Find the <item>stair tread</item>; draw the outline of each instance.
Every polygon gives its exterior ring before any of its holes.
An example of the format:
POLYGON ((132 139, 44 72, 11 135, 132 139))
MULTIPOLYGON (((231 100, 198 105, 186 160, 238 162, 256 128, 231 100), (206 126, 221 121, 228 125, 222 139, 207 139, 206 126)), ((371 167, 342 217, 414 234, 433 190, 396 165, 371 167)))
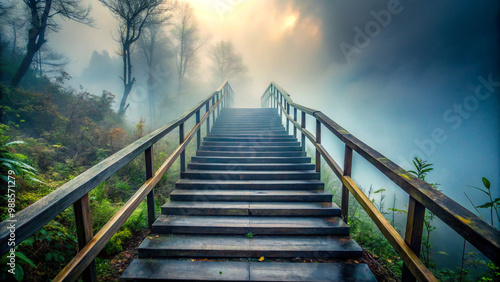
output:
POLYGON ((192 162, 199 163, 202 161, 205 163, 212 163, 227 162, 231 161, 231 163, 242 163, 243 161, 247 161, 244 163, 253 163, 251 162, 260 163, 266 163, 270 164, 275 163, 280 163, 280 164, 289 162, 292 163, 311 163, 310 157, 278 157, 280 156, 274 157, 254 157, 250 159, 246 157, 228 156, 192 156, 192 162))
MULTIPOLYGON (((211 251, 215 252, 220 251, 231 251, 252 252, 258 251, 262 254, 254 254, 254 256, 261 256, 270 257, 271 253, 282 252, 339 252, 343 252, 353 256, 360 256, 362 252, 361 247, 351 238, 347 236, 309 236, 305 237, 297 236, 256 236, 252 238, 248 238, 244 236, 224 235, 208 235, 204 236, 200 235, 179 235, 149 234, 139 247, 140 251, 147 249, 154 250, 196 250, 211 251)), ((219 254, 213 254, 213 256, 219 256, 219 254)))
POLYGON ((245 195, 252 195, 265 197, 270 196, 285 196, 292 195, 296 196, 319 195, 333 195, 327 191, 321 190, 252 190, 248 189, 238 190, 223 190, 185 189, 176 189, 169 195, 178 195, 182 194, 187 195, 232 195, 236 196, 245 195))
POLYGON ((171 207, 194 208, 221 208, 236 209, 234 208, 243 209, 251 209, 255 208, 262 209, 274 209, 278 208, 283 209, 327 209, 339 209, 338 205, 334 203, 328 202, 261 202, 213 202, 209 201, 205 202, 179 201, 171 201, 166 203, 161 207, 171 207))
POLYGON ((244 262, 200 261, 190 261, 159 259, 135 259, 129 266, 121 278, 122 281, 139 281, 142 279, 150 281, 172 280, 177 281, 191 281, 195 280, 200 281, 377 281, 366 264, 319 263, 290 263, 244 262))
POLYGON ((314 170, 315 165, 311 163, 238 163, 235 162, 231 163, 192 163, 188 164, 188 169, 203 170, 254 170, 252 171, 259 170, 314 170))
POLYGON ((266 185, 281 184, 285 185, 290 184, 301 184, 305 185, 312 184, 323 184, 323 182, 319 180, 227 180, 221 181, 223 180, 200 179, 180 179, 175 183, 180 184, 227 184, 248 185, 253 184, 266 185))
POLYGON ((246 171, 240 170, 236 171, 214 170, 186 170, 185 173, 200 173, 207 174, 205 173, 222 174, 278 174, 276 175, 285 174, 317 174, 317 172, 313 170, 307 170, 301 171, 291 170, 269 171, 264 170, 260 171, 246 171))
POLYGON ((171 215, 160 215, 157 220, 153 225, 157 226, 162 225, 193 226, 197 226, 214 227, 218 226, 229 227, 260 227, 277 228, 281 227, 294 228, 324 228, 339 227, 337 228, 349 227, 338 217, 321 218, 309 217, 255 217, 251 216, 247 217, 227 216, 193 216, 171 215))

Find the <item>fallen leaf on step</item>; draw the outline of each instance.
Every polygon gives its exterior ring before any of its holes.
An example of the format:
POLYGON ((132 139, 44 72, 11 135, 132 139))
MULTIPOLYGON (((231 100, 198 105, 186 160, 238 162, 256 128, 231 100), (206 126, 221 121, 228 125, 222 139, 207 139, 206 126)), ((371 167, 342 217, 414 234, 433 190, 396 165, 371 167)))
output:
POLYGON ((258 261, 264 261, 265 257, 263 256, 261 256, 258 261))

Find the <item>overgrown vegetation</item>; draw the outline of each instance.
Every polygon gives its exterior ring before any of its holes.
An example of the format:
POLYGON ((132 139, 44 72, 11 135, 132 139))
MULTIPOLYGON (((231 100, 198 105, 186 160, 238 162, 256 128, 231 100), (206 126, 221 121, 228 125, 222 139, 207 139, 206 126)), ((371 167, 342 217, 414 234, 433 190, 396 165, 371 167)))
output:
MULTIPOLYGON (((466 241, 464 241, 462 260, 462 265, 453 269, 445 268, 437 268, 433 260, 433 248, 430 238, 437 228, 433 222, 436 216, 427 210, 424 222, 424 233, 422 239, 422 249, 420 258, 440 281, 500 281, 500 268, 492 262, 482 259, 474 249, 466 252, 466 241)), ((378 262, 397 276, 401 277, 403 262, 375 224, 352 196, 349 199, 349 217, 347 222, 350 226, 351 235, 360 245, 371 253, 378 262)), ((397 199, 394 194, 392 207, 386 208, 386 188, 375 189, 371 185, 368 190, 360 187, 377 208, 390 222, 397 231, 404 237, 404 232, 396 222, 397 214, 407 214, 407 206, 403 209, 397 208, 397 199)), ((480 205, 473 205, 477 212, 481 216, 477 208, 487 209, 492 217, 491 222, 493 226, 494 214, 498 215, 500 199, 493 199, 491 192, 491 185, 488 179, 482 178, 484 188, 468 186, 487 195, 490 200, 480 205)), ((327 188, 333 195, 333 202, 341 203, 341 195, 342 185, 327 165, 322 165, 321 178, 327 188)), ((413 162, 414 168, 408 172, 427 182, 426 176, 434 170, 433 165, 424 160, 415 158, 413 162)), ((439 184, 431 182, 432 187, 437 188, 439 184)), ((314 155, 310 151, 307 155, 314 155)))
MULTIPOLYGON (((31 77, 30 82, 25 82, 25 89, 13 88, 0 83, 0 90, 2 94, 0 134, 0 164, 2 187, 0 211, 2 221, 7 218, 8 201, 6 188, 8 171, 15 173, 16 189, 16 212, 20 211, 130 143, 146 134, 142 118, 135 127, 128 127, 119 115, 112 110, 114 95, 105 90, 98 96, 83 90, 65 87, 64 82, 70 78, 63 75, 51 81, 45 77, 41 78, 31 77)), ((73 208, 69 207, 53 220, 16 247, 17 262, 15 279, 19 281, 45 281, 53 278, 75 255, 78 249, 73 208)), ((143 156, 141 155, 90 192, 90 198, 94 235, 145 181, 145 170, 143 156)), ((98 267, 108 267, 110 258, 122 251, 124 243, 136 233, 147 227, 147 208, 143 202, 113 237, 98 257, 98 267)), ((165 201, 177 178, 179 169, 175 166, 156 186, 157 212, 165 201)), ((168 136, 154 146, 155 168, 178 146, 177 136, 168 136)), ((6 255, 1 258, 3 279, 9 278, 6 269, 6 255)), ((105 276, 107 272, 98 269, 98 273, 105 276)), ((188 149, 188 157, 193 150, 191 145, 188 149)))

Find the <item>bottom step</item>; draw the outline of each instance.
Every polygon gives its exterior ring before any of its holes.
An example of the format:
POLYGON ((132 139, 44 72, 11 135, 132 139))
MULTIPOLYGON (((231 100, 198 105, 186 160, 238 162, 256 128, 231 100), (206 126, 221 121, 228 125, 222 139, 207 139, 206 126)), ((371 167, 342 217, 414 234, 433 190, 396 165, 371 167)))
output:
POLYGON ((212 262, 150 259, 135 259, 129 266, 123 275, 119 280, 124 281, 233 281, 377 281, 366 264, 310 263, 278 263, 256 262, 212 262))

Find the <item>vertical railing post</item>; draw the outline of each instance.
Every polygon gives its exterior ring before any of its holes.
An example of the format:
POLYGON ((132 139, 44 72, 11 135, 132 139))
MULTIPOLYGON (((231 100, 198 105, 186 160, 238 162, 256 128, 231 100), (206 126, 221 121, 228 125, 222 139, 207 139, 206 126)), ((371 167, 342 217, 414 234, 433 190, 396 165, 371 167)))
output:
POLYGON ((280 107, 280 112, 281 122, 283 119, 283 95, 282 93, 278 94, 280 95, 280 102, 279 109, 280 107))
POLYGON ((274 90, 274 102, 276 105, 276 107, 274 108, 278 109, 279 100, 278 96, 278 92, 275 88, 274 90))
MULTIPOLYGON (((221 109, 221 103, 219 103, 217 107, 217 117, 219 117, 221 109)), ((220 90, 217 94, 217 102, 219 102, 221 98, 221 92, 220 90)))
POLYGON ((301 139, 302 151, 305 151, 305 133, 302 131, 305 129, 306 125, 306 113, 302 111, 301 114, 301 126, 302 130, 301 139))
MULTIPOLYGON (((215 109, 212 113, 212 121, 214 125, 215 123, 215 109)), ((216 95, 212 96, 212 108, 215 104, 215 96, 216 95)))
MULTIPOLYGON (((185 172, 185 153, 186 149, 184 148, 181 153, 180 158, 180 173, 185 172)), ((184 123, 181 123, 179 126, 179 144, 182 144, 184 141, 184 123)))
MULTIPOLYGON (((197 150, 199 150, 201 143, 201 124, 200 127, 198 129, 196 135, 197 133, 197 150)), ((200 123, 200 109, 198 109, 198 111, 196 113, 196 124, 200 123)))
MULTIPOLYGON (((425 217, 425 206, 410 196, 409 199, 405 240, 406 244, 410 247, 417 257, 421 256, 420 255, 421 247, 421 242, 423 230, 423 226, 425 217)), ((416 281, 416 279, 410 271, 407 266, 403 264, 402 275, 402 281, 416 281)))
MULTIPOLYGON (((150 147, 145 150, 145 158, 146 176, 146 180, 147 180, 153 177, 154 171, 154 164, 153 149, 152 144, 150 147)), ((155 220, 155 210, 154 191, 154 187, 147 196, 148 221, 148 225, 150 229, 155 220)))
POLYGON ((321 144, 321 122, 318 120, 316 120, 316 144, 315 146, 316 150, 315 159, 316 157, 315 163, 316 161, 316 172, 320 173, 321 171, 321 155, 319 150, 317 146, 321 144))
MULTIPOLYGON (((287 134, 289 134, 290 119, 289 121, 288 117, 286 120, 287 122, 286 126, 287 134)), ((290 115, 290 105, 287 100, 286 105, 287 114, 290 115)))
MULTIPOLYGON (((293 128, 293 132, 294 138, 297 138, 297 128, 294 124, 293 128)), ((294 107, 294 121, 297 122, 297 108, 294 107)))
MULTIPOLYGON (((92 239, 93 235, 92 222, 91 217, 89 196, 88 193, 81 198, 73 204, 76 224, 78 245, 80 250, 84 248, 88 242, 92 239)), ((90 265, 83 271, 82 275, 83 281, 97 281, 97 277, 95 265, 95 261, 92 261, 90 265)))
MULTIPOLYGON (((349 190, 343 183, 342 188, 341 210, 342 219, 347 223, 348 219, 349 197, 349 190)), ((351 176, 352 168, 352 163, 353 153, 352 148, 351 148, 347 145, 345 145, 344 167, 343 174, 345 176, 351 176)))
MULTIPOLYGON (((210 114, 207 115, 206 127, 206 131, 207 137, 210 131, 210 114)), ((210 112, 209 111, 210 106, 208 105, 210 105, 210 101, 207 101, 206 106, 206 113, 210 112)))

